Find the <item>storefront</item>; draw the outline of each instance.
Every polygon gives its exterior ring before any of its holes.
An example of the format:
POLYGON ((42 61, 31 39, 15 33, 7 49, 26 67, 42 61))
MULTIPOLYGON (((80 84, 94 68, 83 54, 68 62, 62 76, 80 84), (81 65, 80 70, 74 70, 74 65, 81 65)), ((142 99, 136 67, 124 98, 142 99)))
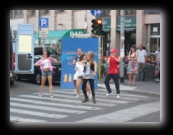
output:
MULTIPOLYGON (((59 30, 49 31, 48 36, 48 38, 42 39, 40 41, 42 45, 44 43, 46 45, 60 45, 61 48, 61 39, 65 37, 67 38, 71 38, 69 37, 73 38, 75 34, 86 34, 86 31, 82 29, 74 29, 70 30, 59 30)), ((35 40, 34 44, 37 45, 38 45, 38 34, 37 32, 34 36, 35 40)))
POLYGON ((103 22, 103 31, 105 32, 101 39, 102 51, 102 56, 107 56, 111 54, 109 54, 110 46, 110 37, 111 23, 111 18, 109 17, 104 17, 106 18, 102 18, 103 22))
MULTIPOLYGON (((135 45, 136 47, 136 16, 125 16, 124 19, 124 28, 125 44, 125 49, 124 47, 125 53, 129 51, 131 46, 135 45)), ((120 21, 121 17, 117 17, 117 28, 116 28, 118 36, 116 37, 120 37, 120 33, 121 27, 120 21)), ((121 39, 117 39, 115 40, 119 40, 121 39)))
POLYGON ((148 28, 149 32, 149 49, 148 47, 149 51, 149 54, 155 54, 155 52, 160 45, 160 24, 158 23, 156 24, 150 24, 148 28))

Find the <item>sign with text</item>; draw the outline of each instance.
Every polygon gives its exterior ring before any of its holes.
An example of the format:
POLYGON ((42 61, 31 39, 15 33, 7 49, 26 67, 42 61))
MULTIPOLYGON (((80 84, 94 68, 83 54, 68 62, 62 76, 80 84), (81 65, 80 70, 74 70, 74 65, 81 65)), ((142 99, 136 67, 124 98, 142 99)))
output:
MULTIPOLYGON (((94 59, 98 64, 98 47, 99 41, 98 43, 98 38, 62 38, 62 56, 61 79, 61 83, 60 87, 63 89, 74 89, 74 80, 73 80, 75 72, 75 65, 73 65, 73 61, 77 55, 77 49, 80 48, 82 49, 83 53, 88 53, 86 52, 90 51, 94 52, 94 59)), ((94 87, 96 91, 97 88, 98 74, 96 74, 95 77, 95 83, 94 87)))

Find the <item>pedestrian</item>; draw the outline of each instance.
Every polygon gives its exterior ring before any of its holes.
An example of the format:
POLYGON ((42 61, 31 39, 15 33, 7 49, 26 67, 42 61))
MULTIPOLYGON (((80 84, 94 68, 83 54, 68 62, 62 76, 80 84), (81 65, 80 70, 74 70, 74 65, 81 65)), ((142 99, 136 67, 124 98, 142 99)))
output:
POLYGON ((144 78, 145 74, 145 68, 147 57, 147 55, 146 50, 143 49, 143 45, 141 43, 138 50, 137 49, 138 57, 137 61, 138 63, 138 70, 137 81, 145 81, 145 76, 144 78))
POLYGON ((76 95, 77 98, 80 97, 80 88, 79 88, 83 80, 84 73, 84 69, 86 61, 86 55, 84 54, 83 53, 80 57, 78 62, 77 62, 75 67, 77 76, 76 83, 76 87, 77 97, 76 95))
POLYGON ((156 78, 155 81, 160 82, 160 47, 159 45, 158 48, 156 52, 155 51, 156 62, 157 62, 156 66, 156 70, 159 70, 159 71, 156 77, 154 78, 156 78))
POLYGON ((86 86, 88 81, 89 81, 92 94, 92 100, 94 104, 96 103, 95 94, 94 86, 94 82, 95 78, 94 80, 97 70, 97 64, 94 60, 94 52, 90 51, 88 51, 86 57, 87 55, 87 62, 85 66, 86 66, 86 67, 83 78, 82 88, 84 96, 84 100, 81 102, 84 103, 88 101, 89 101, 88 96, 86 92, 86 86))
POLYGON ((113 79, 115 86, 117 94, 117 98, 121 97, 120 96, 120 91, 119 80, 120 76, 119 75, 120 73, 119 64, 121 61, 120 57, 115 53, 117 52, 116 49, 111 49, 110 52, 110 56, 107 60, 107 58, 105 58, 106 62, 109 66, 109 69, 107 74, 105 78, 105 83, 104 81, 107 91, 106 97, 107 96, 109 96, 112 92, 112 90, 111 90, 109 82, 111 78, 113 79))
POLYGON ((35 66, 40 66, 40 68, 42 72, 42 78, 41 85, 40 89, 41 91, 39 95, 41 97, 42 97, 44 89, 45 81, 46 83, 46 78, 48 78, 49 87, 50 91, 50 97, 53 97, 53 93, 52 78, 52 62, 58 62, 57 60, 51 57, 50 58, 50 54, 49 51, 45 50, 47 51, 44 51, 43 56, 43 58, 37 61, 34 65, 35 66))
POLYGON ((128 78, 128 85, 135 85, 136 74, 138 73, 138 65, 137 61, 138 57, 138 53, 136 53, 136 50, 134 46, 132 46, 128 55, 128 61, 129 61, 127 70, 128 78))
MULTIPOLYGON (((77 50, 77 54, 78 54, 75 58, 73 62, 74 65, 76 65, 76 64, 79 60, 80 56, 84 53, 83 52, 81 48, 78 48, 77 50)), ((74 79, 73 77, 74 83, 74 88, 75 86, 74 94, 77 94, 76 85, 76 81, 78 77, 77 74, 77 70, 74 75, 74 79)), ((87 83, 86 87, 88 88, 86 88, 88 93, 88 96, 89 94, 91 97, 91 92, 90 87, 87 83)))

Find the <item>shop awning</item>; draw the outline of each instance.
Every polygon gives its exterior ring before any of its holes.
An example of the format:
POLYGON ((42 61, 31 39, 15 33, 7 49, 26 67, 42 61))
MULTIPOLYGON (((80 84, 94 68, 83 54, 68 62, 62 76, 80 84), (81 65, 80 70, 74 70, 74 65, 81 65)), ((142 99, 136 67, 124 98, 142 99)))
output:
MULTIPOLYGON (((48 38, 44 38, 44 44, 59 44, 60 39, 64 38, 65 37, 69 38, 74 36, 76 34, 86 34, 86 31, 82 29, 72 29, 70 30, 59 30, 49 31, 48 34, 48 38)), ((38 44, 38 33, 36 33, 35 35, 34 33, 34 37, 35 41, 34 44, 38 44)), ((43 43, 43 39, 41 39, 41 44, 43 43)))
MULTIPOLYGON (((124 27, 124 30, 127 31, 132 31, 136 29, 136 27, 124 27)), ((119 27, 115 29, 118 31, 120 31, 122 29, 119 27)))

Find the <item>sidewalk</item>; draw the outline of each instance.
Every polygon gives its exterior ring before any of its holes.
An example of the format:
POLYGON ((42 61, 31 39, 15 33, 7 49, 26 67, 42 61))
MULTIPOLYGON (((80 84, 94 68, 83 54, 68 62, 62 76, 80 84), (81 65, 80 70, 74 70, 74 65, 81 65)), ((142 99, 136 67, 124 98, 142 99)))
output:
MULTIPOLYGON (((152 81, 140 82, 136 82, 136 86, 135 84, 134 86, 128 85, 128 80, 125 79, 123 85, 121 82, 120 85, 120 92, 128 92, 132 93, 141 94, 155 96, 160 97, 160 83, 157 83, 152 81)), ((98 88, 101 88, 106 89, 105 84, 103 82, 99 81, 98 82, 98 88)), ((110 86, 113 91, 115 91, 115 87, 114 83, 110 83, 110 86)))

